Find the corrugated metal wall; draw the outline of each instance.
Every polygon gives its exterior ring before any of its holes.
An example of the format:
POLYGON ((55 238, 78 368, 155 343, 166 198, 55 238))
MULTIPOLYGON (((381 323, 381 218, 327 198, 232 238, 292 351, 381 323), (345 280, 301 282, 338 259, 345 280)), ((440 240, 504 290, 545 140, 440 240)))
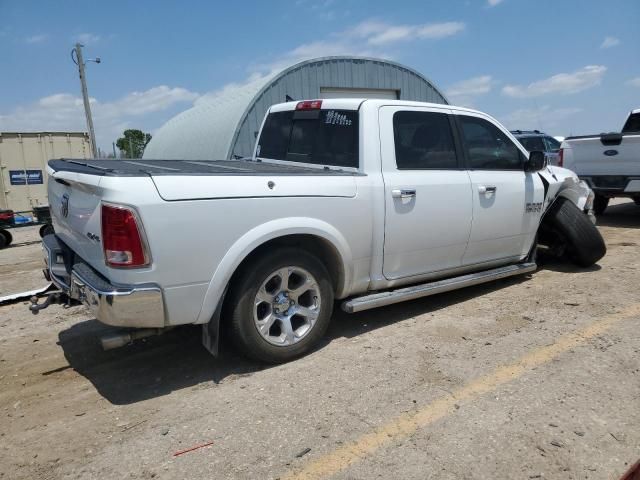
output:
POLYGON ((385 60, 357 57, 325 57, 302 62, 279 72, 275 72, 241 85, 229 86, 214 94, 209 94, 193 107, 170 120, 158 130, 145 150, 144 158, 188 159, 229 159, 234 155, 249 156, 253 153, 255 138, 267 109, 274 104, 285 102, 287 97, 298 99, 322 98, 321 88, 365 89, 392 90, 399 92, 399 99, 440 103, 448 103, 444 97, 433 84, 421 75, 407 67, 385 60))
POLYGON ((87 133, 46 132, 42 133, 19 133, 9 132, 0 134, 0 208, 18 211, 29 211, 35 206, 48 204, 46 186, 47 179, 46 170, 46 163, 53 158, 69 157, 76 158, 88 158, 92 155, 87 133))
POLYGON ((256 136, 266 111, 271 105, 284 102, 287 96, 296 99, 322 98, 320 89, 324 87, 399 90, 399 99, 437 103, 447 103, 445 97, 429 82, 423 77, 410 69, 397 64, 381 60, 350 58, 329 58, 305 62, 286 70, 275 78, 254 100, 253 104, 242 121, 229 155, 250 156, 253 152, 256 136))

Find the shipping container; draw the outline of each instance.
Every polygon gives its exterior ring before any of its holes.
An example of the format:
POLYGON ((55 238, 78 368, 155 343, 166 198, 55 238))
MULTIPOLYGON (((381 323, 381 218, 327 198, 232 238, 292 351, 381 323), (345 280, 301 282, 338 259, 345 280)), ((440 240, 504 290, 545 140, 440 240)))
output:
POLYGON ((88 134, 83 132, 36 132, 32 133, 0 132, 0 209, 10 209, 16 212, 23 211, 30 211, 35 207, 48 204, 46 187, 47 181, 46 167, 48 160, 55 158, 87 158, 91 157, 91 151, 88 134))

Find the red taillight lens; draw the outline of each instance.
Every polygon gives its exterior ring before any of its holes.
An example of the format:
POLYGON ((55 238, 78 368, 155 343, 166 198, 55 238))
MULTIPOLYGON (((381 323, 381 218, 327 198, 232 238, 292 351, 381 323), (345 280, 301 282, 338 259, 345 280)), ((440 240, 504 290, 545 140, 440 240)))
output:
POLYGON ((322 104, 322 100, 309 100, 311 101, 306 101, 298 102, 296 106, 296 110, 316 110, 321 109, 322 104))
POLYGON ((127 208, 102 204, 102 238, 105 257, 107 265, 117 267, 139 267, 148 265, 148 259, 139 229, 133 212, 127 208))
POLYGON ((558 166, 562 167, 563 165, 563 161, 564 149, 560 148, 559 151, 558 162, 558 166))

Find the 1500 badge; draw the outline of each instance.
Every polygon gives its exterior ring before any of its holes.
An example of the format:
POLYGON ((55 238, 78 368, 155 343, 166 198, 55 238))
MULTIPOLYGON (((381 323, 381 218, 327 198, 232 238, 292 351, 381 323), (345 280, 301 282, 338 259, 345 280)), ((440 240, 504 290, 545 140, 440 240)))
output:
POLYGON ((542 211, 542 207, 543 203, 541 202, 536 202, 534 203, 526 203, 525 212, 528 213, 538 213, 542 211))

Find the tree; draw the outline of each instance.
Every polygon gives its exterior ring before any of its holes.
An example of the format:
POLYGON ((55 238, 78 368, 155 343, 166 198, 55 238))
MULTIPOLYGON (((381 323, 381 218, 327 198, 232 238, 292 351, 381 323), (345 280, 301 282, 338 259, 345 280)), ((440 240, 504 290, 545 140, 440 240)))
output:
POLYGON ((121 152, 122 155, 127 158, 141 158, 146 147, 152 137, 150 133, 144 133, 140 130, 136 129, 128 129, 123 132, 123 137, 118 138, 116 145, 121 152))

